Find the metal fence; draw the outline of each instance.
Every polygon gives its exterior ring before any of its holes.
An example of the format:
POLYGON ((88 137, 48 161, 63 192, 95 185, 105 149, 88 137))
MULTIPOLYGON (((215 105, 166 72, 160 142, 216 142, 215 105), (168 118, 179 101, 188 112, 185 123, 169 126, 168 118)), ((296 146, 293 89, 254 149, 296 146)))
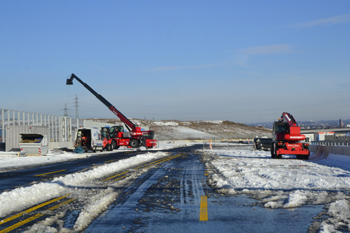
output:
POLYGON ((328 146, 349 146, 350 144, 350 140, 334 140, 330 141, 313 141, 312 140, 311 145, 328 146))
POLYGON ((48 140, 52 142, 72 142, 72 122, 71 118, 60 116, 50 115, 38 113, 20 111, 5 109, 1 109, 0 127, 0 131, 1 137, 0 142, 5 143, 6 141, 6 130, 11 126, 41 126, 48 127, 49 131, 48 140))

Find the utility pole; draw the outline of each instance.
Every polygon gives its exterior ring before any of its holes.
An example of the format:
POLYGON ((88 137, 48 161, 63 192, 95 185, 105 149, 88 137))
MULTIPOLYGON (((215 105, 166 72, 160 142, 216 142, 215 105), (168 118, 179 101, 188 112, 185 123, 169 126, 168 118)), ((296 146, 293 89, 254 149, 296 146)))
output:
POLYGON ((65 115, 63 116, 68 117, 68 109, 65 103, 64 114, 65 115))
POLYGON ((75 113, 75 117, 77 121, 77 129, 79 129, 79 119, 78 104, 78 98, 76 94, 75 103, 75 111, 76 109, 75 113))

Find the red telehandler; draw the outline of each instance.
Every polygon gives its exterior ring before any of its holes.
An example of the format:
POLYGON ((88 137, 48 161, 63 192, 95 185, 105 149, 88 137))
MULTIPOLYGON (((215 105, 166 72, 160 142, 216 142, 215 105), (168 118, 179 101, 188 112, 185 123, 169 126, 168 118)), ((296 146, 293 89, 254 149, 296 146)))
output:
POLYGON ((121 146, 127 146, 130 148, 138 148, 142 146, 147 148, 151 148, 155 146, 157 142, 154 138, 154 131, 151 130, 147 131, 142 131, 141 127, 137 126, 119 111, 102 96, 93 90, 90 86, 85 83, 74 74, 72 73, 70 77, 65 84, 69 85, 73 85, 73 79, 76 79, 98 99, 112 111, 125 125, 129 132, 124 132, 124 126, 113 126, 108 130, 102 129, 101 135, 107 134, 106 137, 103 137, 103 147, 110 151, 114 149, 118 149, 120 145, 121 146))
POLYGON ((274 122, 273 127, 273 137, 271 151, 271 158, 282 158, 282 155, 296 155, 298 159, 303 159, 308 160, 310 155, 310 151, 308 149, 309 144, 300 142, 300 141, 305 140, 305 135, 300 135, 300 128, 294 118, 290 113, 283 112, 281 118, 277 121, 274 122))

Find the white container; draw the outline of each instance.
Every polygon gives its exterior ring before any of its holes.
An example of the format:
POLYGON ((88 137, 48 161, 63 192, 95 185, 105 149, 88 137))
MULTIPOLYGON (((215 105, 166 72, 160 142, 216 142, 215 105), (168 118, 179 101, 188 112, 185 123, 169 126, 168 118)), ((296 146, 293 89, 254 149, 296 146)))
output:
POLYGON ((26 156, 43 156, 47 155, 48 151, 48 142, 47 135, 40 134, 36 133, 21 133, 20 136, 20 140, 19 144, 21 151, 24 151, 26 156))

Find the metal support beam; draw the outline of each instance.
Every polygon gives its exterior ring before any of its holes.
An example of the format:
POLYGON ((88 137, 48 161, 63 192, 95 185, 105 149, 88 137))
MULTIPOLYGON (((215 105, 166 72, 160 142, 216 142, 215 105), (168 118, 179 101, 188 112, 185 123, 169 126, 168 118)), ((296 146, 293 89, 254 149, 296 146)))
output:
POLYGON ((2 109, 2 141, 3 143, 5 138, 4 131, 5 133, 4 125, 5 127, 4 117, 5 111, 6 110, 2 109))

